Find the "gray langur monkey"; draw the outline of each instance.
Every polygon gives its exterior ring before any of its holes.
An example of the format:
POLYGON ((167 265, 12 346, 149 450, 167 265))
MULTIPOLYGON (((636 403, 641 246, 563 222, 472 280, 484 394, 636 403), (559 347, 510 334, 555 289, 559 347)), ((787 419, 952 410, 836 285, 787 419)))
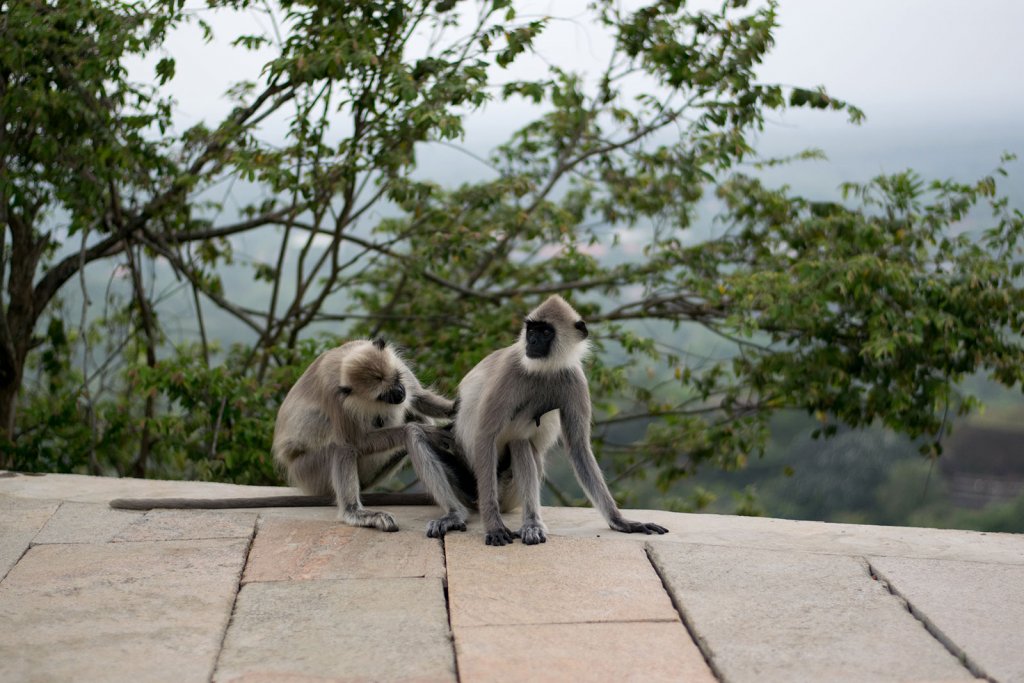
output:
POLYGON ((592 405, 582 361, 589 348, 587 325, 566 301, 556 295, 549 298, 528 315, 517 343, 489 354, 467 374, 458 387, 458 411, 454 423, 457 450, 468 460, 476 476, 478 507, 485 529, 485 544, 499 546, 511 543, 516 535, 527 545, 546 542, 546 528, 540 515, 540 493, 546 456, 561 436, 577 479, 593 505, 597 507, 612 529, 627 533, 665 534, 668 530, 656 524, 630 521, 622 516, 609 490, 590 446, 592 405), (500 511, 512 509, 518 504, 522 505, 522 527, 514 534, 503 522, 500 511))
MULTIPOLYGON (((287 468, 289 482, 312 495, 335 494, 341 519, 350 524, 395 532, 398 528, 392 514, 364 509, 360 501, 360 490, 386 478, 398 468, 406 452, 421 483, 441 507, 464 516, 465 508, 449 482, 449 473, 429 444, 428 435, 443 440, 448 433, 434 426, 405 421, 407 411, 428 418, 451 417, 454 403, 422 387, 415 375, 384 340, 351 342, 322 354, 306 371, 286 397, 277 415, 273 445, 274 458, 287 468)), ((428 523, 427 536, 436 537, 453 528, 465 529, 465 525, 448 524, 447 517, 428 523)))
MULTIPOLYGON (((338 504, 339 519, 350 525, 397 532, 398 526, 392 514, 363 508, 359 491, 379 482, 397 471, 407 453, 418 477, 434 501, 449 513, 427 525, 427 536, 438 537, 453 529, 465 531, 466 508, 449 482, 464 480, 467 476, 457 471, 461 463, 451 457, 452 437, 449 431, 416 420, 451 417, 455 408, 453 402, 423 387, 395 350, 382 339, 351 341, 323 353, 311 364, 288 393, 277 414, 272 448, 275 461, 286 470, 288 481, 311 497, 276 496, 247 499, 122 499, 111 501, 111 506, 122 509, 239 507, 281 505, 338 504)), ((422 497, 390 498, 378 495, 379 504, 398 503, 423 504, 422 497)))

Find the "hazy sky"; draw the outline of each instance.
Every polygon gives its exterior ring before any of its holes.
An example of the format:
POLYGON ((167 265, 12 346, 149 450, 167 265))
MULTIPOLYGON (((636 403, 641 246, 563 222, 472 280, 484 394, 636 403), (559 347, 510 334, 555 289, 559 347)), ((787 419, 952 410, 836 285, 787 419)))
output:
MULTIPOLYGON (((1018 36, 1024 21, 1024 2, 1013 0, 782 0, 776 45, 761 71, 766 80, 827 85, 830 92, 865 109, 869 120, 861 127, 846 126, 838 116, 822 116, 812 112, 789 112, 765 135, 765 146, 800 144, 825 148, 832 163, 819 167, 821 187, 833 187, 842 180, 912 167, 927 175, 973 179, 993 168, 1004 150, 1024 155, 1024 43, 1018 36)), ((1024 195, 1024 164, 1016 162, 1008 187, 1024 195)))
POLYGON ((761 72, 767 80, 825 83, 834 94, 858 103, 874 117, 890 121, 915 123, 923 115, 951 122, 962 120, 1020 121, 1024 115, 1024 44, 1019 35, 1024 23, 1024 1, 1005 0, 782 0, 776 46, 761 72))

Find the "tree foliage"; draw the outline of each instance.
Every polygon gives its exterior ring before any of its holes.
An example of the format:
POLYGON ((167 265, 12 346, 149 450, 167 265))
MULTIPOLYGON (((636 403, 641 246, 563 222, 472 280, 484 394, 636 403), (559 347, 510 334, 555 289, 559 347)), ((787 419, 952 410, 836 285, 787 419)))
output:
POLYGON ((1014 387, 1024 371, 1019 243, 1024 220, 997 192, 996 173, 975 183, 925 182, 910 171, 844 187, 836 202, 813 201, 760 182, 752 139, 770 113, 789 108, 836 110, 858 122, 863 113, 818 87, 798 88, 760 81, 757 68, 772 46, 776 5, 727 0, 717 11, 693 11, 680 2, 652 2, 628 11, 606 0, 590 4, 586 21, 610 40, 607 59, 585 74, 551 62, 528 79, 508 77, 551 23, 548 18, 520 17, 511 2, 209 3, 209 13, 266 12, 269 30, 235 38, 235 49, 269 55, 261 72, 229 89, 236 106, 222 121, 178 129, 174 104, 161 88, 176 76, 174 57, 161 52, 149 86, 131 80, 126 61, 159 50, 170 33, 194 25, 218 41, 210 23, 175 2, 6 3, 0 31, 0 209, 3 221, 4 302, 0 325, 0 400, 8 466, 219 478, 250 482, 274 481, 267 451, 276 405, 315 353, 345 335, 385 334, 402 344, 424 378, 448 392, 483 355, 513 340, 524 312, 549 292, 566 294, 592 324, 598 346, 589 370, 604 463, 620 480, 651 474, 663 492, 704 462, 735 469, 765 448, 768 417, 786 407, 816 415, 826 437, 839 426, 879 423, 919 438, 933 454, 952 417, 975 406, 957 383, 977 371, 1014 387), (467 115, 521 99, 536 113, 485 159, 474 181, 448 186, 415 174, 417 156, 462 140, 467 115), (61 288, 100 261, 130 284, 126 295, 106 297, 103 315, 72 317, 59 305, 61 288), (156 281, 163 267, 185 285, 198 325, 195 339, 176 338, 164 324, 156 281), (207 327, 211 311, 247 330, 249 342, 225 351, 207 327), (262 262, 235 252, 241 234, 275 245, 274 258, 262 262), (222 187, 237 182, 254 191, 236 215, 225 207, 222 187), (722 207, 714 226, 696 212, 700 201, 722 207), (728 351, 702 357, 697 348, 710 337, 728 351), (989 228, 972 229, 987 205, 989 228), (270 135, 272 121, 284 121, 283 134, 270 135))

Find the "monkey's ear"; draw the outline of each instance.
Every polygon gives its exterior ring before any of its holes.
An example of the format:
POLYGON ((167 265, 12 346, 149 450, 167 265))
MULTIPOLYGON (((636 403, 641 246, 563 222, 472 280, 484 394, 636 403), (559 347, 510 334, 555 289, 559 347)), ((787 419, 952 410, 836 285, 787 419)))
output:
POLYGON ((386 347, 387 343, 386 339, 382 337, 376 337, 373 341, 374 346, 380 350, 382 350, 386 347))
POLYGON ((347 396, 351 394, 353 390, 352 387, 346 386, 338 386, 337 391, 338 395, 343 396, 347 396))
POLYGON ((589 335, 589 333, 586 324, 583 320, 580 320, 575 323, 575 328, 579 330, 582 334, 583 338, 586 339, 589 335))

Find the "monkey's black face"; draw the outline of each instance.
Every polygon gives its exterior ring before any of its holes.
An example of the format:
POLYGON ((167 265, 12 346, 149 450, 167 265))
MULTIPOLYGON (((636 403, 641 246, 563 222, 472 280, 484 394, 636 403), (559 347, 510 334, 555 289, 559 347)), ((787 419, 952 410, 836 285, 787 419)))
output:
POLYGON ((379 396, 377 400, 393 405, 397 405, 403 403, 406 397, 406 392, 404 387, 401 382, 397 382, 379 396))
POLYGON ((526 320, 526 356, 532 359, 545 358, 550 354, 551 348, 556 336, 554 327, 549 323, 541 321, 526 320))

